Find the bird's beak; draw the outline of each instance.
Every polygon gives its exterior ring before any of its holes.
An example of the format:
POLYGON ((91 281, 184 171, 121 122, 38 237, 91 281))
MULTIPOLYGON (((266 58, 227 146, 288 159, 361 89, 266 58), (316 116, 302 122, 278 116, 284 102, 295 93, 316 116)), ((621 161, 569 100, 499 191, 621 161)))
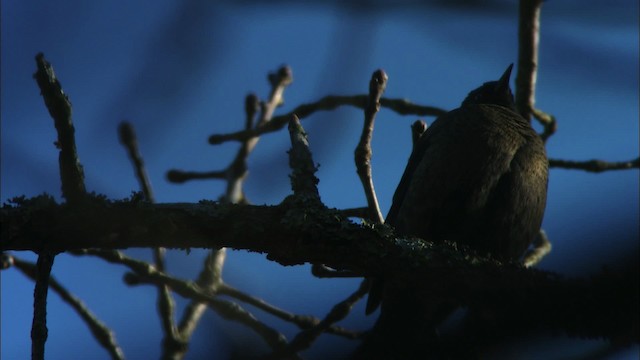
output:
POLYGON ((502 94, 509 93, 510 89, 509 85, 511 72, 513 67, 513 63, 508 66, 508 67, 501 77, 497 82, 496 87, 496 93, 502 94))

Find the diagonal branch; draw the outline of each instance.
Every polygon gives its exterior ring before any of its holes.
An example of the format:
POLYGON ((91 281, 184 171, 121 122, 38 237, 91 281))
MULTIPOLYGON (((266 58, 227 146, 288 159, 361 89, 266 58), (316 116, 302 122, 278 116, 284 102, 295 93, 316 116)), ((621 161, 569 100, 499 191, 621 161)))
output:
POLYGON ((545 144, 548 139, 551 136, 557 131, 557 121, 555 116, 546 113, 538 109, 533 109, 532 114, 539 123, 543 125, 543 132, 540 136, 545 144))
MULTIPOLYGON (((226 257, 226 248, 211 251, 206 258, 203 268, 200 273, 196 282, 200 287, 209 291, 213 292, 220 287, 221 282, 222 270, 226 257)), ((192 335, 198 323, 206 308, 206 303, 192 301, 186 308, 183 316, 178 328, 183 339, 189 339, 192 335)))
MULTIPOLYGON (((73 308, 87 325, 94 336, 103 348, 108 351, 112 359, 125 359, 124 355, 115 338, 115 334, 90 311, 83 302, 72 294, 52 276, 49 280, 49 286, 68 304, 73 308)), ((14 266, 28 277, 35 280, 37 277, 37 266, 29 262, 21 260, 12 255, 11 261, 14 266)))
POLYGON ((67 201, 71 203, 80 199, 86 191, 85 189, 83 168, 79 161, 76 146, 74 135, 75 131, 72 120, 72 111, 71 104, 67 96, 62 89, 61 85, 56 77, 53 69, 50 63, 45 60, 43 53, 36 54, 37 72, 33 75, 39 87, 46 106, 51 116, 54 120, 54 124, 57 131, 58 138, 54 145, 60 150, 59 159, 59 164, 62 187, 62 195, 67 201))
MULTIPOLYGON (((321 320, 315 317, 293 314, 268 303, 261 299, 245 293, 223 282, 220 281, 211 287, 211 291, 220 296, 227 296, 253 306, 284 321, 292 323, 302 329, 307 329, 317 325, 321 320)), ((351 339, 358 339, 362 334, 345 329, 341 327, 333 325, 324 330, 325 332, 351 339)), ((162 279, 155 279, 143 278, 131 273, 127 278, 130 285, 145 284, 153 283, 153 281, 162 282, 162 279)), ((186 333, 188 338, 195 328, 190 324, 180 324, 181 333, 186 333)), ((174 281, 183 281, 174 278, 170 278, 174 281)))
POLYGON ((286 358, 293 356, 299 352, 309 348, 318 337, 332 327, 333 324, 346 318, 355 304, 366 295, 369 289, 369 284, 364 280, 358 289, 346 299, 334 306, 327 316, 314 326, 299 332, 289 344, 284 348, 271 354, 268 358, 279 359, 286 358))
POLYGON ((87 254, 99 257, 111 263, 121 264, 126 266, 137 275, 134 277, 128 276, 124 279, 131 284, 136 284, 140 278, 150 282, 156 285, 162 285, 166 284, 172 288, 176 293, 186 298, 193 299, 199 302, 205 303, 213 310, 227 320, 235 321, 247 326, 253 330, 264 339, 267 344, 274 350, 281 348, 286 344, 286 338, 281 333, 257 320, 252 314, 235 303, 219 299, 215 297, 215 291, 207 291, 192 281, 184 281, 173 278, 159 271, 154 267, 144 262, 128 257, 120 252, 100 250, 82 250, 74 253, 79 254, 87 254))

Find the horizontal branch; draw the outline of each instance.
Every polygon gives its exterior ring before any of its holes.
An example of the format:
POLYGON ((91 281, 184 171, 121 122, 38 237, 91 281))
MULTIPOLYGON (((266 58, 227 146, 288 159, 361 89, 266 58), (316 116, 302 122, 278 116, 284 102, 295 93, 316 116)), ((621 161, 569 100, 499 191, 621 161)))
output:
MULTIPOLYGON (((354 95, 352 96, 327 96, 314 103, 300 105, 289 113, 274 117, 268 123, 249 129, 227 134, 217 134, 209 137, 209 144, 218 144, 229 141, 244 141, 252 137, 259 136, 263 134, 276 131, 287 125, 291 117, 295 115, 301 120, 318 111, 322 111, 333 110, 341 106, 351 106, 364 109, 367 103, 368 95, 354 95)), ((402 115, 431 116, 439 116, 447 112, 446 111, 435 107, 418 105, 405 99, 394 99, 380 98, 380 105, 402 115)))
POLYGON ((639 340, 637 274, 602 274, 587 280, 563 279, 556 275, 515 265, 503 264, 478 256, 448 243, 435 244, 418 239, 396 238, 390 228, 384 225, 366 226, 353 223, 340 216, 338 212, 321 206, 311 207, 309 201, 298 203, 296 197, 288 197, 282 204, 274 206, 242 206, 209 202, 165 204, 110 202, 98 197, 81 208, 55 204, 51 198, 17 199, 14 205, 1 208, 1 237, 0 250, 64 251, 85 248, 110 249, 136 247, 205 248, 227 247, 266 253, 268 259, 287 265, 310 263, 321 263, 338 270, 349 270, 367 277, 384 275, 387 282, 411 288, 417 298, 426 298, 438 294, 455 299, 461 304, 483 308, 502 315, 498 318, 515 332, 535 328, 563 330, 570 334, 585 337, 603 337, 627 342, 639 340))
POLYGON ((50 198, 43 196, 26 200, 17 207, 6 207, 1 210, 2 240, 0 244, 0 250, 33 250, 39 253, 43 249, 60 252, 88 248, 112 249, 165 247, 170 248, 212 248, 229 247, 267 253, 275 260, 284 265, 302 264, 307 261, 329 263, 335 268, 342 268, 344 264, 357 265, 365 261, 353 261, 352 254, 343 251, 342 255, 335 253, 325 246, 324 239, 333 232, 351 248, 364 247, 367 238, 382 242, 382 237, 374 230, 365 228, 340 217, 336 211, 327 211, 323 208, 298 208, 293 200, 277 206, 245 206, 210 202, 161 204, 138 203, 125 201, 111 202, 96 197, 81 208, 72 208, 64 204, 58 205, 50 198))
POLYGON ((640 158, 633 159, 635 160, 620 162, 608 162, 596 159, 585 161, 575 161, 555 159, 549 159, 549 166, 551 167, 567 169, 578 169, 597 173, 612 170, 623 170, 635 168, 640 168, 640 158))

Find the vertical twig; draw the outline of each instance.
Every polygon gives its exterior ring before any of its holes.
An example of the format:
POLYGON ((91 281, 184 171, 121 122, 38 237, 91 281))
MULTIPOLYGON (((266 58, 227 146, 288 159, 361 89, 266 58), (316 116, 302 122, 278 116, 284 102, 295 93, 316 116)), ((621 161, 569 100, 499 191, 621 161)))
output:
POLYGON ((372 157, 371 142, 375 117, 380 108, 380 99, 385 89, 388 77, 381 68, 373 73, 369 87, 369 97, 364 112, 364 122, 363 129, 360 140, 355 150, 355 160, 358 175, 363 185, 371 218, 378 223, 383 223, 383 218, 378 203, 373 184, 371 166, 371 155, 372 157))
MULTIPOLYGON (((114 360, 124 359, 124 355, 115 338, 113 332, 96 317, 86 306, 82 301, 73 295, 61 284, 52 276, 49 279, 49 286, 68 304, 72 307, 85 322, 94 336, 98 341, 109 353, 114 360)), ((14 257, 9 257, 10 265, 14 265, 17 269, 27 276, 34 280, 36 279, 38 270, 37 265, 19 259, 14 257)))
MULTIPOLYGON (((255 94, 249 94, 245 99, 245 112, 246 116, 245 125, 246 131, 254 128, 255 118, 259 110, 262 110, 257 127, 267 124, 272 118, 275 108, 282 103, 284 90, 293 81, 292 70, 287 66, 283 66, 275 73, 269 74, 268 78, 272 87, 268 101, 261 106, 259 99, 255 94)), ((236 204, 247 202, 242 189, 247 173, 246 160, 257 144, 259 137, 252 137, 244 140, 233 161, 224 172, 227 183, 227 188, 223 201, 236 204)), ((205 264, 196 283, 204 289, 214 289, 222 282, 222 269, 226 256, 226 248, 212 250, 205 260, 205 264)), ((181 337, 186 343, 192 335, 199 321, 207 308, 207 304, 199 301, 192 301, 187 307, 177 329, 181 337)), ((174 359, 182 359, 186 353, 186 348, 182 351, 177 351, 172 354, 174 359)))
MULTIPOLYGON (((163 347, 163 353, 162 357, 166 359, 168 355, 176 349, 181 349, 186 347, 178 334, 174 319, 175 303, 171 294, 170 289, 167 285, 160 285, 158 288, 158 296, 157 305, 162 326, 164 332, 163 347)), ((125 121, 120 124, 118 129, 119 139, 122 145, 126 148, 135 170, 138 181, 145 197, 151 203, 155 203, 155 200, 149 178, 144 166, 144 162, 139 150, 137 139, 133 126, 128 122, 125 121)), ((165 249, 161 247, 153 249, 153 256, 155 265, 158 271, 165 272, 165 249)))
MULTIPOLYGON (((212 291, 217 288, 221 282, 222 270, 226 257, 226 248, 220 248, 222 249, 210 251, 206 258, 202 269, 196 282, 203 290, 212 291)), ((181 338, 187 344, 194 332, 200 320, 208 307, 206 302, 198 301, 193 300, 189 303, 184 312, 178 327, 178 331, 181 338)), ((186 354, 188 349, 185 347, 181 349, 176 349, 170 354, 170 358, 176 360, 183 359, 186 354)))
POLYGON ((540 11, 543 0, 520 0, 519 15, 519 39, 518 62, 518 71, 516 79, 516 107, 518 111, 525 119, 530 120, 535 104, 535 91, 537 75, 540 20, 540 11))
POLYGON ((34 292, 34 312, 31 331, 32 345, 32 359, 44 359, 45 344, 48 336, 48 332, 46 320, 47 316, 47 300, 49 281, 51 269, 54 261, 55 255, 44 251, 39 254, 36 266, 36 278, 34 292))
POLYGON ((283 94, 285 88, 293 82, 293 77, 291 68, 285 65, 280 67, 276 73, 271 73, 268 75, 268 79, 271 85, 271 91, 268 102, 263 105, 265 105, 260 119, 257 125, 261 126, 272 119, 273 113, 276 107, 280 105, 284 102, 283 94))
POLYGON ((148 202, 155 203, 155 200, 150 182, 145 168, 143 159, 140 153, 134 128, 128 121, 122 121, 118 128, 119 142, 125 147, 132 162, 136 173, 136 177, 138 180, 143 193, 148 202))
MULTIPOLYGON (((246 198, 243 192, 243 184, 247 174, 247 166, 246 161, 249 155, 257 143, 257 138, 251 138, 243 141, 234 159, 225 172, 227 183, 227 187, 225 197, 226 201, 237 204, 247 202, 246 198)), ((249 129, 253 128, 256 115, 260 109, 260 99, 253 93, 246 96, 245 101, 245 112, 246 116, 245 123, 245 129, 249 129)))
MULTIPOLYGON (((259 104, 257 97, 252 94, 248 95, 245 101, 245 111, 247 115, 247 119, 245 123, 246 130, 249 130, 248 126, 253 126, 254 118, 258 104, 261 109, 261 113, 256 127, 261 127, 267 125, 271 120, 276 107, 283 103, 283 96, 285 88, 292 83, 293 79, 292 70, 287 66, 282 66, 277 72, 268 74, 268 79, 271 85, 271 90, 269 98, 266 102, 259 104)), ((227 171, 227 185, 226 200, 232 203, 237 203, 246 202, 241 190, 243 181, 246 176, 246 160, 259 141, 259 137, 253 137, 243 141, 242 145, 233 162, 227 171)))
MULTIPOLYGON (((216 289, 221 281, 222 269, 226 256, 226 249, 224 248, 219 250, 210 252, 205 260, 203 268, 196 282, 201 288, 207 290, 216 289)), ((186 309, 183 317, 178 327, 180 333, 183 339, 189 339, 195 330, 199 320, 207 307, 206 303, 194 301, 189 304, 186 309)), ((174 357, 178 359, 183 357, 184 353, 174 357)))
MULTIPOLYGON (((43 54, 39 52, 36 56, 37 71, 33 76, 39 87, 46 106, 54 122, 58 138, 55 144, 60 150, 59 155, 59 164, 62 194, 69 204, 77 204, 86 193, 84 181, 83 169, 78 158, 75 142, 71 103, 62 88, 50 64, 45 59, 43 54)), ((34 314, 31 333, 32 341, 32 359, 44 359, 44 348, 48 336, 46 312, 49 278, 56 255, 43 248, 39 253, 37 264, 36 282, 34 292, 34 314)))
MULTIPOLYGON (((540 37, 540 19, 542 0, 520 0, 519 11, 519 32, 518 71, 516 79, 516 109, 526 119, 530 121, 533 115, 543 124, 544 130, 541 136, 544 142, 556 131, 556 123, 555 118, 535 109, 535 97, 538 62, 538 53, 540 37)), ((533 266, 551 251, 551 244, 544 230, 540 229, 539 233, 532 245, 533 247, 524 257, 524 264, 528 267, 533 266)))

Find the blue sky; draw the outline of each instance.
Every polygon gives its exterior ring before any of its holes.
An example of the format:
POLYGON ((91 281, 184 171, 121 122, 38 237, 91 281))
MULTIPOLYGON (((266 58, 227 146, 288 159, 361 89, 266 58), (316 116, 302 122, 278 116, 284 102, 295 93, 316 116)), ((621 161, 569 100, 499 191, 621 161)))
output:
MULTIPOLYGON (((211 181, 173 185, 164 180, 167 169, 208 170, 225 168, 238 147, 235 143, 213 147, 207 144, 208 135, 241 129, 245 94, 254 92, 264 99, 269 91, 266 74, 287 63, 293 70, 294 82, 286 91, 280 114, 329 94, 365 94, 372 71, 382 67, 390 77, 385 95, 453 110, 469 91, 486 81, 496 79, 517 56, 517 8, 512 2, 496 1, 470 7, 452 7, 404 2, 392 8, 392 2, 358 3, 275 2, 269 5, 240 2, 115 1, 105 3, 76 1, 55 4, 47 1, 1 2, 1 199, 47 192, 60 199, 55 130, 33 79, 35 53, 44 51, 71 100, 79 155, 85 169, 87 189, 122 199, 138 188, 131 166, 116 136, 116 125, 125 118, 134 124, 158 202, 194 201, 219 198, 225 184, 211 181)), ((598 158, 614 162, 638 157, 638 2, 621 0, 604 3, 593 1, 550 1, 543 5, 537 106, 558 117, 558 132, 548 141, 548 157, 575 160, 598 158)), ((572 276, 598 271, 603 265, 615 267, 622 253, 638 252, 638 170, 599 174, 553 169, 550 176, 548 205, 543 225, 555 248, 539 267, 572 276)), ((126 288, 121 281, 123 269, 100 261, 60 255, 52 273, 80 297, 113 328, 128 358, 158 358, 161 336, 154 310, 155 288, 126 288)), ((308 266, 282 268, 259 255, 231 251, 224 272, 227 282, 291 311, 320 316, 355 289, 358 280, 319 280, 311 278, 308 266)), ((304 122, 319 169, 321 197, 330 207, 347 208, 366 204, 352 160, 362 123, 362 111, 345 108, 313 115, 304 122)), ((410 152, 409 125, 417 119, 380 111, 373 140, 373 177, 384 214, 410 152)), ((246 184, 247 197, 255 204, 277 204, 290 192, 287 165, 288 133, 280 132, 263 137, 249 160, 250 174, 246 184)), ((16 271, 2 271, 2 359, 28 358, 33 284, 16 271)), ((54 359, 82 354, 107 358, 72 311, 53 294, 50 298, 48 354, 54 359)), ((207 351, 229 351, 231 344, 257 340, 241 328, 209 313, 192 345, 194 359, 207 351)), ((197 275, 204 252, 195 251, 188 255, 176 251, 169 255, 169 271, 184 279, 197 275)), ((540 339, 534 346, 539 351, 585 351, 603 346, 600 342, 540 339)), ((308 355, 313 358, 328 358, 332 347, 354 345, 326 334, 308 355)), ((358 307, 344 325, 363 330, 373 321, 358 307)), ((130 250, 129 254, 150 259, 148 250, 130 250)), ((293 327, 274 322, 291 339, 293 327)), ((33 254, 19 253, 20 258, 35 260, 33 254)))

